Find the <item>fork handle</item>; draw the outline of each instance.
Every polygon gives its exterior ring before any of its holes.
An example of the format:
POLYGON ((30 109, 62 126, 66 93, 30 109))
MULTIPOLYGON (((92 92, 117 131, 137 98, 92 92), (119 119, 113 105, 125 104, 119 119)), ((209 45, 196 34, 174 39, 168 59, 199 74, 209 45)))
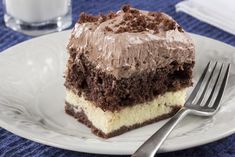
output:
POLYGON ((175 127, 190 111, 189 109, 182 108, 162 127, 155 133, 144 143, 140 146, 136 152, 131 156, 133 157, 154 157, 156 153, 162 144, 175 127))

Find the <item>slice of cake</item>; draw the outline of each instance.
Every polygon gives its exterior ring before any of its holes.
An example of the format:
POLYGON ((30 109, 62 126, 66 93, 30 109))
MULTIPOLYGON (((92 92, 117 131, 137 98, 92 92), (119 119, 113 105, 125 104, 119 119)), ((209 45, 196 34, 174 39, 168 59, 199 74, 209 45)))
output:
POLYGON ((66 102, 65 111, 77 119, 82 123, 91 128, 92 132, 100 137, 107 138, 121 134, 129 130, 143 126, 172 116, 181 108, 185 101, 186 92, 186 88, 192 85, 192 69, 194 65, 194 46, 190 37, 172 18, 165 14, 160 12, 147 12, 124 6, 121 11, 114 13, 112 12, 107 15, 93 16, 82 13, 72 32, 68 46, 69 57, 67 65, 66 78, 65 84, 66 88, 66 102))

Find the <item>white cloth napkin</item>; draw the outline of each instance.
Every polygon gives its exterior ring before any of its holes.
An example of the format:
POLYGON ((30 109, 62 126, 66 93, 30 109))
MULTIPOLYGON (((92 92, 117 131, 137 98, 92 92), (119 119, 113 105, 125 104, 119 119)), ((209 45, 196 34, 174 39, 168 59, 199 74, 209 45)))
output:
POLYGON ((180 11, 184 12, 200 20, 210 24, 223 30, 235 35, 235 0, 186 0, 179 3, 175 6, 177 12, 180 11))

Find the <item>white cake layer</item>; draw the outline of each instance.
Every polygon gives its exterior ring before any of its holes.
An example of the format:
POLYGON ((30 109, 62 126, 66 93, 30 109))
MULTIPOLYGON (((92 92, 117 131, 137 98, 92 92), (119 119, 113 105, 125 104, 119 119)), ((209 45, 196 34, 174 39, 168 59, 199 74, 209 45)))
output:
POLYGON ((68 103, 77 107, 77 112, 83 111, 86 115, 89 121, 91 121, 94 126, 98 129, 102 131, 106 134, 110 133, 121 128, 123 126, 127 126, 125 127, 131 126, 135 124, 140 124, 146 121, 151 120, 162 115, 167 114, 171 112, 174 106, 181 106, 184 104, 186 95, 186 89, 175 92, 168 92, 163 95, 157 97, 151 101, 124 108, 119 111, 112 112, 110 111, 104 111, 100 108, 95 106, 92 102, 85 100, 83 96, 79 97, 71 91, 67 90, 66 93, 66 100, 68 103))

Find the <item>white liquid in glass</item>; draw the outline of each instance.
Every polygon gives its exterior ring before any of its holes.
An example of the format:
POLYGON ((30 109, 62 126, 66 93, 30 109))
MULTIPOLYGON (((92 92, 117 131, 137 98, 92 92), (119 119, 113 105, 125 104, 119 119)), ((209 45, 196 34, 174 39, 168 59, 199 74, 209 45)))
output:
POLYGON ((64 16, 68 11, 68 5, 70 1, 68 0, 5 0, 5 4, 6 12, 10 15, 17 19, 30 23, 47 21, 53 19, 57 17, 64 16))

